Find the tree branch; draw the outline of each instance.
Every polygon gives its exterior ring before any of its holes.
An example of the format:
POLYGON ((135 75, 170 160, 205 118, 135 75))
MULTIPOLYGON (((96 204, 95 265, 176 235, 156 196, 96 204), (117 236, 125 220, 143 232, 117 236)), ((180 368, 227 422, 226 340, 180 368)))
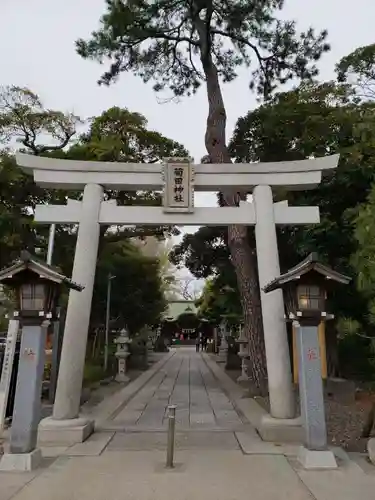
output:
POLYGON ((266 69, 264 65, 264 61, 268 61, 275 57, 275 55, 264 57, 260 54, 258 47, 245 38, 238 35, 232 34, 216 28, 212 28, 211 33, 219 35, 236 41, 247 46, 253 50, 257 58, 262 72, 266 80, 267 84, 269 84, 269 77, 266 69))

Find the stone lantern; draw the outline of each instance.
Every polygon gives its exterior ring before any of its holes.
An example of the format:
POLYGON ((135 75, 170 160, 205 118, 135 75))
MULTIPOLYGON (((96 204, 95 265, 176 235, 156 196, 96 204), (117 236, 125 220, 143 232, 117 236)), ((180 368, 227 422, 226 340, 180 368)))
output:
POLYGON ((247 348, 248 344, 248 340, 244 334, 242 325, 240 323, 239 328, 239 337, 236 341, 239 345, 239 350, 238 355, 241 359, 241 375, 237 379, 238 382, 245 382, 249 381, 248 369, 246 361, 248 357, 248 350, 247 348))
POLYGON ((40 450, 36 449, 38 424, 40 420, 42 380, 44 368, 47 328, 51 319, 56 319, 58 298, 63 285, 78 291, 82 291, 83 287, 73 282, 61 274, 60 270, 40 261, 27 252, 22 252, 21 257, 11 266, 0 271, 0 283, 12 288, 15 293, 15 308, 11 322, 17 322, 16 329, 22 328, 20 355, 15 401, 11 428, 9 452, 4 455, 0 462, 0 470, 30 470, 38 466, 41 458, 40 450))
POLYGON ((286 317, 293 322, 297 335, 299 375, 299 388, 304 435, 304 446, 300 448, 299 460, 306 469, 336 468, 337 464, 333 452, 327 448, 327 434, 326 427, 318 331, 318 326, 322 320, 334 317, 326 313, 326 297, 336 284, 348 284, 351 279, 337 272, 319 261, 317 254, 312 253, 303 261, 264 287, 264 292, 269 293, 277 289, 282 289, 285 299, 286 317))
POLYGON ((220 343, 219 352, 219 357, 218 361, 226 363, 227 361, 228 352, 227 331, 226 323, 225 323, 223 319, 219 326, 220 343))
POLYGON ((118 361, 118 372, 115 378, 117 382, 127 382, 131 379, 126 375, 127 367, 127 359, 130 355, 129 348, 129 344, 131 343, 131 339, 129 337, 128 331, 124 328, 120 331, 120 335, 114 341, 117 347, 115 355, 118 361))

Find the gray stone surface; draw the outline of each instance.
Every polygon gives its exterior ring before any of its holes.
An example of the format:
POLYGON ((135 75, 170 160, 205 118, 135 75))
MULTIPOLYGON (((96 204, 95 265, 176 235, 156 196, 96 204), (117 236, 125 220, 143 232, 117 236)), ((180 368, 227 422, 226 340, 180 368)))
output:
MULTIPOLYGON (((199 449, 206 450, 236 450, 240 448, 233 432, 199 432, 189 431, 187 432, 177 432, 175 436, 175 450, 182 450, 199 449)), ((138 451, 155 450, 166 450, 167 446, 167 434, 164 432, 136 432, 132 433, 116 433, 114 437, 106 448, 107 452, 128 450, 138 451)))
POLYGON ((0 473, 0 500, 50 500, 53 491, 53 500, 101 500, 106 497, 115 500, 196 500, 236 500, 246 498, 253 500, 330 500, 337 497, 341 500, 374 500, 375 476, 353 461, 340 449, 334 450, 340 468, 334 471, 305 471, 297 460, 298 447, 291 445, 278 445, 262 442, 254 428, 236 413, 237 406, 247 415, 261 417, 248 402, 253 400, 235 400, 235 406, 222 390, 222 386, 232 398, 238 389, 224 373, 219 386, 210 376, 200 354, 178 351, 179 364, 169 363, 152 372, 148 382, 140 384, 142 397, 130 399, 128 390, 124 392, 126 404, 122 410, 122 417, 133 422, 132 432, 97 432, 83 444, 66 447, 42 448, 43 457, 53 457, 46 468, 46 458, 42 467, 33 473, 0 473), (166 433, 160 418, 162 403, 166 405, 171 393, 181 404, 181 419, 189 424, 185 431, 178 426, 176 437, 175 469, 165 469, 166 433), (208 428, 203 422, 195 427, 189 423, 193 401, 194 414, 206 415, 209 407, 216 425, 208 428), (147 409, 152 402, 157 411, 157 425, 152 426, 152 418, 147 416, 147 409), (218 418, 224 418, 228 429, 218 426, 218 418), (233 425, 233 411, 241 423, 240 427, 233 425), (145 414, 143 428, 137 421, 145 414), (189 397, 193 386, 194 400, 189 397))
POLYGON ((235 434, 241 449, 245 455, 257 454, 261 455, 266 454, 283 455, 284 451, 282 446, 278 446, 273 443, 267 443, 261 440, 261 439, 254 429, 253 431, 243 432, 236 432, 235 434))
POLYGON ((42 454, 40 449, 35 449, 30 452, 26 453, 5 453, 2 457, 0 461, 0 471, 17 472, 23 472, 32 471, 36 469, 41 465, 42 461, 42 454))
POLYGON ((295 321, 297 336, 299 376, 299 387, 301 411, 302 420, 304 431, 304 439, 306 448, 310 450, 325 450, 327 446, 327 437, 321 368, 320 352, 319 351, 318 326, 306 326, 295 321))
POLYGON ((349 452, 348 455, 350 460, 351 460, 357 464, 365 473, 371 475, 375 477, 375 469, 374 464, 371 463, 369 459, 366 454, 354 452, 349 452))
POLYGON ((70 206, 75 205, 79 213, 79 224, 72 275, 72 281, 83 285, 84 289, 80 292, 70 290, 66 317, 56 393, 53 411, 53 417, 57 420, 67 420, 77 418, 79 413, 83 373, 85 362, 87 340, 95 276, 100 230, 98 222, 100 208, 103 195, 103 188, 100 184, 90 183, 84 187, 82 202, 71 201, 70 206))
POLYGON ((39 474, 41 470, 36 470, 27 472, 19 473, 0 473, 0 500, 9 500, 13 498, 19 492, 39 474))
MULTIPOLYGON (((105 499, 118 500, 164 500, 168 499, 181 500, 235 500, 249 498, 253 500, 312 500, 308 490, 301 482, 284 457, 280 456, 245 456, 238 450, 218 453, 214 451, 193 450, 177 452, 176 465, 182 465, 174 470, 165 470, 165 454, 157 451, 133 452, 106 452, 99 457, 64 457, 57 460, 50 468, 24 487, 12 500, 51 500, 51 493, 54 500, 101 500, 105 499)), ((10 500, 10 497, 0 496, 0 500, 10 500)))
POLYGON ((156 372, 154 375, 126 405, 110 419, 101 428, 132 431, 145 431, 150 430, 161 431, 167 428, 167 404, 173 404, 177 405, 176 416, 176 429, 189 430, 211 429, 233 430, 240 429, 247 421, 243 422, 231 401, 223 391, 217 380, 208 368, 201 355, 196 353, 194 348, 178 348, 174 356, 170 358, 160 371, 156 372))
POLYGON ((307 471, 296 467, 297 472, 302 481, 312 493, 313 497, 319 500, 330 500, 334 499, 347 500, 353 500, 357 499, 364 500, 373 500, 375 497, 375 477, 367 474, 353 461, 339 461, 339 468, 335 470, 315 471, 307 471))
MULTIPOLYGON (((249 422, 249 427, 256 428, 261 437, 265 441, 280 443, 303 443, 303 434, 302 421, 300 418, 294 419, 276 419, 270 416, 264 408, 254 399, 247 396, 248 391, 241 387, 228 377, 224 371, 212 360, 214 359, 203 352, 202 356, 211 371, 219 382, 225 393, 230 394, 231 399, 234 403, 235 408, 242 416, 242 420, 249 422)), ((241 431, 241 429, 236 430, 241 431)))
POLYGON ((36 326, 24 325, 22 331, 22 335, 15 401, 11 431, 10 446, 10 452, 15 454, 22 453, 30 453, 35 449, 37 441, 38 424, 40 419, 42 382, 45 355, 46 327, 36 326))
POLYGON ((300 418, 294 419, 274 419, 266 413, 261 419, 257 428, 260 435, 264 441, 283 443, 302 443, 304 434, 302 423, 300 418))
POLYGON ((67 446, 43 446, 40 448, 43 456, 43 458, 55 458, 64 454, 65 452, 69 447, 67 446))
POLYGON ((101 454, 114 436, 113 432, 104 432, 91 435, 85 442, 81 443, 77 443, 70 447, 65 450, 61 455, 76 456, 97 456, 101 454))
POLYGON ((147 404, 147 398, 138 404, 136 403, 132 406, 135 397, 162 368, 165 364, 175 353, 173 351, 168 353, 152 353, 158 360, 153 366, 143 373, 132 382, 102 401, 95 407, 88 409, 83 407, 83 414, 88 415, 95 420, 95 430, 101 430, 104 424, 108 426, 108 421, 113 422, 115 418, 127 404, 129 410, 131 408, 136 411, 144 410, 147 404))
POLYGON ((299 450, 298 456, 298 460, 304 469, 311 470, 318 470, 337 469, 338 467, 334 453, 330 450, 310 450, 303 446, 299 450))
POLYGON ((368 453, 370 461, 375 465, 375 438, 370 438, 367 445, 368 453))
POLYGON ((47 417, 40 422, 38 430, 38 443, 42 446, 48 444, 54 446, 70 446, 76 443, 82 443, 94 432, 94 422, 83 418, 71 419, 67 421, 63 420, 56 420, 50 417, 47 417))

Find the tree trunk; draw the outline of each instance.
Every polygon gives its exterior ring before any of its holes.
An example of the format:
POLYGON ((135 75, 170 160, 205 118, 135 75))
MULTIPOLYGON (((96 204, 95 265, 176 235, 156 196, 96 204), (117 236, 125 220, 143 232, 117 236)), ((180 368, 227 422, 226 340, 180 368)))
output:
MULTIPOLYGON (((249 243, 247 227, 234 225, 228 227, 228 245, 231 255, 231 260, 235 270, 243 310, 244 322, 244 331, 249 341, 250 369, 250 375, 255 386, 255 390, 260 393, 264 393, 267 387, 266 380, 267 376, 263 330, 261 315, 260 297, 254 255, 249 243)), ((205 144, 211 163, 231 163, 231 159, 226 142, 226 112, 219 81, 217 69, 212 59, 207 32, 207 24, 197 17, 195 23, 200 39, 200 48, 201 60, 206 79, 206 86, 209 108, 205 138, 205 144)), ((242 193, 229 191, 221 193, 223 204, 227 206, 237 206, 240 200, 246 200, 246 190, 242 193)))

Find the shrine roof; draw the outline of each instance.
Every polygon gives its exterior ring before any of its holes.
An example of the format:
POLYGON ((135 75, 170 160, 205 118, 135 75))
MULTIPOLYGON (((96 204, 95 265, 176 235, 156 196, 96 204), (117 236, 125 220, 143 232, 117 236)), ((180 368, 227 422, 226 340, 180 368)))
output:
POLYGON ((164 321, 172 322, 177 320, 181 315, 188 314, 197 315, 197 308, 194 301, 182 300, 176 301, 169 301, 168 306, 163 316, 164 321))

